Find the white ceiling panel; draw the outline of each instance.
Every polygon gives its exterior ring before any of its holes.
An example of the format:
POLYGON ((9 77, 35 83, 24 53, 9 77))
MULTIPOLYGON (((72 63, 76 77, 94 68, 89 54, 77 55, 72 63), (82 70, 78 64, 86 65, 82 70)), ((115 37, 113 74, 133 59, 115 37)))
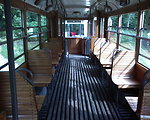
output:
MULTIPOLYGON (((53 0, 54 3, 56 3, 56 1, 57 1, 63 4, 65 8, 67 16, 68 17, 87 17, 87 14, 88 16, 90 10, 89 8, 94 5, 96 5, 95 9, 100 10, 98 11, 103 11, 104 9, 104 5, 106 4, 106 0, 53 0), (72 13, 77 12, 81 14, 74 14, 72 13)), ((46 6, 46 0, 40 0, 40 4, 36 5, 33 3, 37 0, 21 0, 24 1, 30 4, 39 8, 40 9, 41 9, 45 10, 46 6)), ((112 10, 116 10, 121 8, 124 6, 120 6, 119 0, 107 0, 108 4, 112 9, 112 10)), ((130 4, 128 5, 126 6, 128 6, 139 3, 139 1, 142 2, 142 1, 146 1, 147 0, 130 0, 130 4)), ((49 8, 48 11, 53 10, 52 8, 49 8)), ((51 0, 47 0, 50 2, 51 2, 51 0)), ((55 8, 54 6, 56 5, 52 6, 55 8)))

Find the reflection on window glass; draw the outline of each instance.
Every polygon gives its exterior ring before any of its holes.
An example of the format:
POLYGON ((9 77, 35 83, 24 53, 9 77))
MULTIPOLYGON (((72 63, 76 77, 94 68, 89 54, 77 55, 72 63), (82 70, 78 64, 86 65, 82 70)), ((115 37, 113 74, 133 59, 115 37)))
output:
POLYGON ((19 40, 14 41, 14 56, 15 58, 24 53, 24 48, 23 39, 19 40))
POLYGON ((38 26, 38 14, 32 12, 28 12, 26 13, 27 15, 27 27, 36 26, 38 26))
POLYGON ((28 36, 30 34, 34 34, 39 33, 39 28, 28 28, 27 31, 28 36))
POLYGON ((44 32, 48 31, 47 30, 47 27, 41 27, 41 31, 44 32))
POLYGON ((21 14, 21 10, 14 8, 11 9, 12 15, 12 23, 13 27, 22 27, 21 14))
POLYGON ((108 31, 108 36, 109 40, 116 43, 117 41, 117 33, 109 32, 108 31))
POLYGON ((0 42, 2 42, 6 41, 6 31, 0 31, 0 42))
POLYGON ((122 25, 121 32, 126 34, 135 35, 136 35, 136 32, 138 24, 138 13, 129 13, 127 14, 123 14, 122 17, 122 25))
POLYGON ((141 30, 141 36, 146 38, 150 38, 150 10, 146 10, 143 12, 143 16, 144 22, 142 26, 143 26, 141 30))
POLYGON ((122 17, 122 27, 135 28, 137 28, 138 18, 138 13, 129 13, 127 14, 123 14, 122 17))
POLYGON ((25 62, 25 56, 24 55, 22 56, 15 61, 15 68, 19 67, 19 66, 25 62))
POLYGON ((108 30, 113 31, 117 31, 118 27, 118 16, 111 16, 113 17, 109 17, 108 22, 108 30))
POLYGON ((104 24, 105 20, 106 19, 102 18, 100 20, 100 37, 103 38, 104 36, 104 24))
POLYGON ((131 50, 135 50, 136 38, 124 35, 120 35, 120 41, 119 41, 121 46, 123 46, 131 50))
POLYGON ((47 40, 47 32, 41 34, 41 38, 42 42, 48 41, 47 40))
POLYGON ((3 5, 0 5, 0 29, 5 29, 6 28, 5 19, 4 13, 4 9, 3 5))
POLYGON ((39 45, 39 36, 38 35, 35 35, 28 37, 28 50, 30 50, 36 46, 39 45))
POLYGON ((143 58, 140 54, 139 57, 139 61, 138 59, 139 63, 140 63, 147 67, 148 68, 150 68, 150 59, 148 59, 144 57, 143 58))
POLYGON ((18 30, 13 30, 13 39, 23 37, 22 29, 16 29, 18 30))
POLYGON ((146 40, 141 40, 140 45, 140 54, 145 55, 146 55, 146 57, 150 58, 150 41, 146 40))
POLYGON ((8 61, 7 47, 7 45, 5 44, 1 45, 0 46, 0 66, 1 66, 7 63, 8 61))
POLYGON ((46 16, 41 16, 41 26, 46 26, 47 25, 47 21, 46 16))
POLYGON ((140 63, 149 68, 150 68, 150 41, 147 40, 143 40, 141 39, 141 41, 140 41, 140 53, 141 55, 139 55, 139 61, 140 63), (142 55, 142 56, 141 56, 142 55))

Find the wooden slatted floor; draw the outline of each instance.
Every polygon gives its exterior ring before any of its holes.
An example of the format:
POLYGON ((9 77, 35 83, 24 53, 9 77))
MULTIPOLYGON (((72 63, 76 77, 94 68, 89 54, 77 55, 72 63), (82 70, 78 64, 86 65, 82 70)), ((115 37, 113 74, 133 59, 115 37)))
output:
MULTIPOLYGON (((118 105, 115 101, 115 96, 111 93, 113 91, 108 83, 109 76, 105 78, 107 79, 102 79, 102 70, 99 66, 95 65, 94 64, 90 58, 83 56, 69 55, 69 57, 65 57, 62 61, 60 66, 57 71, 52 82, 50 91, 49 96, 49 107, 48 111, 47 120, 101 120, 122 120, 122 116, 119 110, 118 105)), ((132 117, 133 118, 125 119, 126 120, 137 120, 132 117)))

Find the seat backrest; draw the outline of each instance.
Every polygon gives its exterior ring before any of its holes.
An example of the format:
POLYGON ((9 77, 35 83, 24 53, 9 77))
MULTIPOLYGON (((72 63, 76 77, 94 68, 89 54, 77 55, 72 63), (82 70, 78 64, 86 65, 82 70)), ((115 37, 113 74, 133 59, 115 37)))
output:
POLYGON ((139 115, 140 115, 142 120, 143 120, 147 119, 146 120, 150 119, 150 69, 148 70, 144 73, 142 88, 141 86, 141 88, 139 97, 138 102, 138 109, 139 115))
POLYGON ((94 51, 93 52, 96 56, 98 53, 98 57, 100 53, 100 48, 102 47, 102 43, 103 45, 106 41, 106 38, 98 38, 94 43, 94 51))
POLYGON ((134 53, 135 55, 134 51, 129 51, 123 50, 119 52, 115 58, 113 62, 112 78, 123 78, 121 77, 125 78, 128 77, 126 78, 132 77, 133 79, 134 75, 133 73, 135 65, 135 60, 134 53))
MULTIPOLYGON (((34 93, 31 85, 17 73, 16 74, 16 82, 17 94, 18 108, 18 112, 19 120, 28 120, 37 119, 37 109, 35 101, 33 98, 34 97, 34 93)), ((10 87, 9 72, 0 72, 0 81, 1 85, 0 90, 0 109, 7 112, 6 113, 7 119, 12 119, 12 115, 11 108, 12 110, 11 101, 11 94, 10 87)))
POLYGON ((51 76, 52 72, 52 60, 51 51, 49 50, 29 50, 28 53, 28 59, 27 63, 28 61, 28 66, 30 70, 31 70, 33 74, 50 74, 51 76))
POLYGON ((107 61, 111 59, 113 52, 116 48, 116 44, 112 42, 108 41, 106 42, 101 44, 99 57, 100 61, 107 61))

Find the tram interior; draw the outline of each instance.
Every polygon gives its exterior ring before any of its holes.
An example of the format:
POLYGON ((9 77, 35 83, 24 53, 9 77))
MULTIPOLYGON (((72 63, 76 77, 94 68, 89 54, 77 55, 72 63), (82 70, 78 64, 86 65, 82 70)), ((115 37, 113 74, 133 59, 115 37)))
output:
POLYGON ((87 120, 150 120, 150 0, 0 0, 0 120, 87 120))

